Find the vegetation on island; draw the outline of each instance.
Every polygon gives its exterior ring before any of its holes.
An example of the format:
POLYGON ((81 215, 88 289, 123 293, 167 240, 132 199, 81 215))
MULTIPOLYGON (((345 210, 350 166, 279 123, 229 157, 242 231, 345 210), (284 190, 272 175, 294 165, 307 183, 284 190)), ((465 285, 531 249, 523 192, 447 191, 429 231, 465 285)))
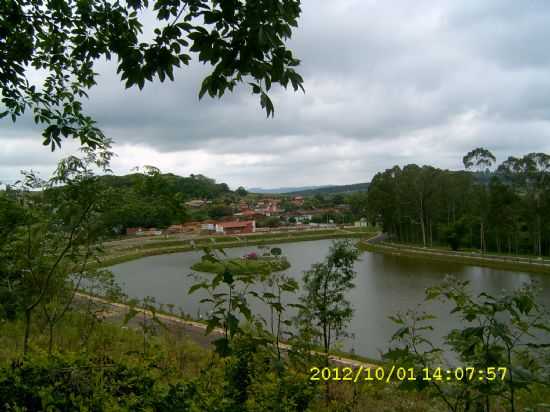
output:
MULTIPOLYGON (((291 267, 289 261, 283 257, 276 256, 271 253, 266 256, 262 255, 258 256, 254 251, 242 257, 219 260, 210 259, 208 254, 203 255, 202 259, 191 266, 191 269, 197 271, 218 274, 223 273, 226 269, 236 274, 267 275, 276 272, 283 271, 291 267)), ((276 249, 280 251, 280 248, 273 248, 276 249)))

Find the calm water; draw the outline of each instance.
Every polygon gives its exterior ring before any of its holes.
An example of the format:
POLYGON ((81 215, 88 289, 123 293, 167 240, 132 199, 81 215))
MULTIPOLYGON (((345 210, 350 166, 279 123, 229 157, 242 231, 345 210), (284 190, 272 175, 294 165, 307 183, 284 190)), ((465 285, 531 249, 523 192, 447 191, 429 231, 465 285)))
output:
MULTIPOLYGON (((423 300, 425 288, 440 282, 447 273, 470 282, 471 288, 476 293, 483 291, 496 294, 504 290, 512 290, 527 282, 537 280, 544 291, 541 299, 550 307, 550 276, 498 270, 444 262, 423 261, 400 257, 387 256, 365 252, 356 264, 357 277, 355 283, 357 287, 348 294, 356 312, 349 328, 354 337, 343 342, 343 349, 352 350, 361 355, 378 358, 380 353, 388 347, 388 342, 396 327, 387 316, 414 307, 423 300)), ((194 317, 202 316, 208 309, 204 304, 200 306, 199 301, 204 296, 199 293, 187 294, 189 287, 196 282, 189 276, 191 272, 190 266, 200 259, 202 252, 186 252, 175 254, 148 257, 114 266, 111 269, 127 294, 132 297, 142 298, 149 295, 155 297, 158 302, 174 305, 194 317)), ((332 240, 315 241, 272 245, 281 247, 292 266, 287 272, 298 280, 302 278, 302 272, 326 256, 332 240)), ((430 311, 438 316, 433 325, 445 330, 458 323, 449 313, 450 307, 436 303, 430 306, 430 311)), ((229 257, 237 257, 258 249, 254 247, 239 247, 225 250, 229 257)), ((265 308, 259 304, 253 306, 256 312, 267 315, 265 308)))

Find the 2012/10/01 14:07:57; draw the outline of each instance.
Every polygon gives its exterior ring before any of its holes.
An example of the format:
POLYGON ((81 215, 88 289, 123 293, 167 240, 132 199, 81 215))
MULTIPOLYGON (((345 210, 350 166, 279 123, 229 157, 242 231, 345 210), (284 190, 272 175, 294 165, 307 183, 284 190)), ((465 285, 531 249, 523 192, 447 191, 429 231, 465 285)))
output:
POLYGON ((322 367, 324 368, 314 367, 310 368, 310 380, 315 381, 346 381, 355 382, 384 381, 388 383, 393 380, 402 381, 414 381, 418 380, 429 381, 461 381, 466 380, 470 381, 475 380, 484 381, 505 380, 507 373, 507 367, 496 367, 478 368, 472 367, 440 368, 442 367, 430 368, 427 367, 418 369, 413 368, 398 367, 392 364, 391 368, 377 367, 369 367, 361 366, 356 369, 349 367, 322 367))

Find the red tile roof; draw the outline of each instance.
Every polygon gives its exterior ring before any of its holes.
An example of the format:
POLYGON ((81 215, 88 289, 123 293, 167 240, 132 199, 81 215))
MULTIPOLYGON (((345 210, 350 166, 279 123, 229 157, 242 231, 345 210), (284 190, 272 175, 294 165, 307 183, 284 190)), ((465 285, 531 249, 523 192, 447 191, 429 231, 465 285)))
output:
POLYGON ((218 227, 219 226, 226 228, 230 228, 245 227, 251 225, 253 225, 254 221, 232 221, 230 222, 226 222, 218 223, 218 227))

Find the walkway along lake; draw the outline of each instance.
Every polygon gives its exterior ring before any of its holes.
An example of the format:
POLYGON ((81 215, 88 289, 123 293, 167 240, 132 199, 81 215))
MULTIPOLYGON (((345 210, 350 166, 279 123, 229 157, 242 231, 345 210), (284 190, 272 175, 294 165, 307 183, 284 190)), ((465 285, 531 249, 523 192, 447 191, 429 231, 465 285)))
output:
MULTIPOLYGON (((512 290, 527 282, 537 281, 543 291, 541 299, 546 306, 550 307, 550 275, 506 271, 454 263, 415 259, 364 252, 355 266, 357 273, 356 286, 348 296, 355 310, 354 317, 348 330, 355 338, 344 341, 342 349, 373 358, 380 358, 380 352, 387 349, 390 337, 397 329, 388 316, 414 307, 423 300, 425 288, 440 283, 446 274, 451 274, 460 279, 470 281, 470 287, 476 293, 485 292, 497 294, 504 290, 512 290)), ((147 257, 117 265, 110 268, 125 292, 131 297, 141 298, 152 295, 159 303, 172 304, 194 317, 204 316, 208 310, 207 306, 199 304, 199 300, 205 296, 197 292, 191 295, 186 293, 196 281, 188 275, 193 271, 189 268, 202 257, 202 251, 197 251, 147 257)), ((332 240, 315 241, 269 245, 280 247, 291 264, 287 273, 301 282, 302 272, 315 263, 323 260, 331 246, 332 240)), ((435 303, 428 308, 439 318, 433 322, 438 336, 458 322, 449 313, 451 307, 435 303)), ((256 246, 225 249, 228 257, 238 257, 252 251, 259 251, 256 246)), ((252 307, 257 312, 266 316, 267 312, 263 305, 253 303, 252 307)))

